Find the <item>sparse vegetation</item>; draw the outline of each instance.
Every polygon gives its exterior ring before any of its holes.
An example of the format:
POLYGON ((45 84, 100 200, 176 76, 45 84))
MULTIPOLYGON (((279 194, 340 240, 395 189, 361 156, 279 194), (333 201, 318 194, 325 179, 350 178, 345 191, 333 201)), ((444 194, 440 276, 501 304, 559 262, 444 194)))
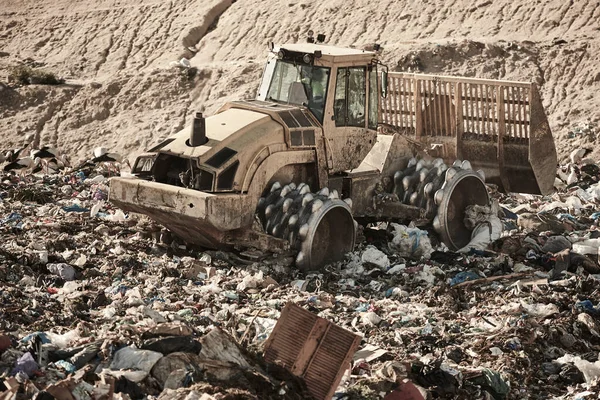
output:
POLYGON ((64 79, 58 78, 54 73, 32 68, 24 65, 19 65, 11 69, 9 76, 9 80, 23 85, 34 84, 41 84, 56 85, 64 83, 64 79))

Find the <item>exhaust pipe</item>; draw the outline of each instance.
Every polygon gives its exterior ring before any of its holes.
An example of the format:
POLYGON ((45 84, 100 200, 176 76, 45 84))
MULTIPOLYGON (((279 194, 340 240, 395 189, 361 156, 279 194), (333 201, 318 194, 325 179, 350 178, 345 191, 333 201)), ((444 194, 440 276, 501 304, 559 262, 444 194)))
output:
POLYGON ((190 137, 189 144, 192 147, 196 147, 205 144, 208 140, 206 136, 206 128, 205 119, 201 113, 197 112, 195 117, 193 123, 192 129, 190 137))

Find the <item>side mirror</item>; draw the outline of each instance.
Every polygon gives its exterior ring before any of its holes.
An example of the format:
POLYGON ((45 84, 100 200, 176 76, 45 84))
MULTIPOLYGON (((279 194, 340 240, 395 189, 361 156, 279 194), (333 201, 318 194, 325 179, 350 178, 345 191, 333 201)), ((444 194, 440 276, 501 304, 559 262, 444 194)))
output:
POLYGON ((388 72, 386 71, 382 71, 381 76, 381 95, 383 98, 387 97, 388 81, 388 72))

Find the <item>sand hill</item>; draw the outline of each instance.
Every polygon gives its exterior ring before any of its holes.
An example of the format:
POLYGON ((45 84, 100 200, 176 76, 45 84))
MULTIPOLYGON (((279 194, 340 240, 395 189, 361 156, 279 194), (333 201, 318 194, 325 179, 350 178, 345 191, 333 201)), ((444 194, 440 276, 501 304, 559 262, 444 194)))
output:
POLYGON ((542 0, 535 2, 491 1, 431 0, 416 2, 385 0, 276 1, 272 0, 216 0, 134 1, 0 0, 0 130, 3 139, 2 150, 18 146, 27 134, 34 134, 38 143, 54 145, 76 158, 89 157, 93 148, 100 145, 123 152, 131 157, 185 125, 195 111, 214 113, 221 104, 229 100, 254 97, 270 40, 279 43, 304 41, 308 29, 327 34, 327 43, 361 48, 377 42, 384 46, 384 60, 394 70, 403 70, 417 57, 424 72, 531 81, 538 82, 561 157, 577 145, 598 145, 596 124, 600 116, 600 2, 585 0, 572 1, 542 0), (18 86, 8 82, 10 71, 19 64, 39 68, 66 79, 66 84, 57 86, 37 85, 18 86), (188 59, 198 73, 172 66, 183 57, 188 59))

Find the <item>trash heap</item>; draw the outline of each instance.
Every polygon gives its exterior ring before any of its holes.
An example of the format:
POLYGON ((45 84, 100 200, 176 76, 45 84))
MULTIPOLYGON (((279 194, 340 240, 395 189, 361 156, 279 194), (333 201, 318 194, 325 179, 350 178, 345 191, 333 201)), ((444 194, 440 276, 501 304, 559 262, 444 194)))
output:
POLYGON ((358 246, 345 260, 316 272, 302 273, 293 268, 293 254, 264 254, 254 251, 236 252, 208 251, 186 245, 144 216, 126 214, 107 202, 109 170, 88 164, 83 169, 67 169, 58 174, 1 174, 0 183, 0 399, 308 399, 311 393, 303 378, 290 374, 290 366, 266 363, 262 352, 286 305, 291 302, 363 338, 333 397, 337 399, 473 398, 494 399, 597 399, 600 375, 600 269, 598 265, 600 184, 593 172, 548 197, 493 193, 494 210, 470 209, 471 222, 491 227, 477 230, 475 245, 455 253, 447 250, 432 233, 410 226, 383 223, 362 229, 358 246))

